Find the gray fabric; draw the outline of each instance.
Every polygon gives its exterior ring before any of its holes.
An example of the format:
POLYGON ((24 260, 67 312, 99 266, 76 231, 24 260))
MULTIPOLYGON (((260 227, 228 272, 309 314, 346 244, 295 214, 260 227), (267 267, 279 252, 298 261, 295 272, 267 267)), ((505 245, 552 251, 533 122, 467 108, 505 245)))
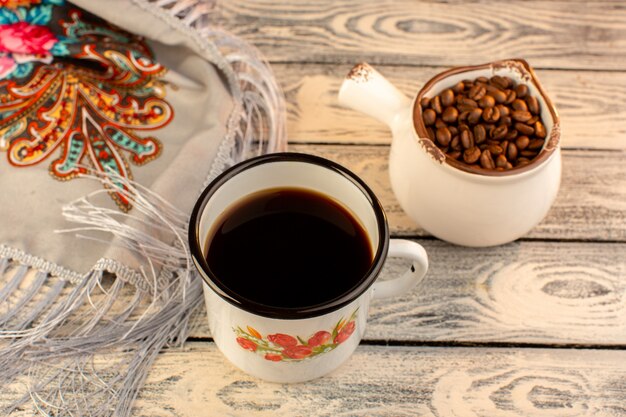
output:
MULTIPOLYGON (((183 212, 189 212, 211 168, 219 147, 226 135, 228 118, 233 110, 232 85, 224 81, 233 77, 228 71, 218 70, 214 62, 224 69, 226 64, 214 48, 201 48, 187 30, 173 30, 162 14, 155 14, 133 2, 121 0, 98 2, 90 0, 79 0, 74 3, 129 31, 146 36, 158 62, 169 69, 163 80, 167 82, 165 100, 174 108, 174 117, 169 125, 149 132, 163 143, 163 153, 156 159, 144 165, 131 167, 135 180, 173 203, 183 212)), ((88 272, 101 257, 117 259, 131 268, 139 268, 141 260, 135 260, 133 255, 119 249, 109 249, 105 243, 78 238, 73 234, 57 234, 56 230, 73 227, 63 219, 62 208, 65 204, 102 188, 101 183, 80 177, 63 183, 50 177, 48 167, 53 158, 31 167, 17 168, 9 165, 5 157, 0 159, 0 192, 4 196, 0 205, 0 243, 42 258, 82 274, 88 272)), ((104 194, 97 204, 115 209, 115 203, 104 194)), ((135 132, 140 136, 146 136, 145 132, 135 132)), ((100 235, 105 241, 111 237, 100 235)))
POLYGON ((3 195, 0 226, 0 382, 7 399, 0 405, 0 415, 116 416, 127 417, 154 360, 164 347, 180 345, 186 340, 191 315, 202 302, 202 281, 194 272, 185 243, 185 231, 188 212, 202 184, 229 165, 248 155, 247 150, 261 153, 284 150, 286 141, 284 126, 284 100, 270 70, 255 50, 234 36, 199 22, 206 5, 205 0, 158 0, 160 6, 180 6, 167 11, 145 0, 111 1, 81 0, 78 4, 122 26, 131 25, 158 40, 152 43, 159 62, 170 67, 166 99, 177 113, 171 125, 151 133, 163 142, 163 155, 155 161, 133 170, 137 183, 126 183, 135 200, 129 217, 121 213, 97 181, 81 178, 64 184, 47 177, 47 164, 21 169, 0 164, 0 191, 3 195), (62 223, 60 210, 82 228, 103 230, 106 244, 95 244, 71 235, 51 235, 53 229, 62 223), (132 254, 112 248, 118 245, 139 249, 132 254), (2 244, 9 236, 12 247, 2 244), (117 277, 104 273, 105 269, 116 273, 117 277), (81 198, 95 191, 98 195, 81 198), (186 28, 175 16, 185 20, 186 28))

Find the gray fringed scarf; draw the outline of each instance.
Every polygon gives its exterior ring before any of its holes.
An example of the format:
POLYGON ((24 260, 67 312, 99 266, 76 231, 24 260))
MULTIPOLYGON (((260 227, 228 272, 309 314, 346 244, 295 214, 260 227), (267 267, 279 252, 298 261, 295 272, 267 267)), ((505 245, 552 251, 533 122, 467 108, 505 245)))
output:
POLYGON ((164 348, 181 345, 187 337, 191 313, 202 303, 202 284, 189 261, 186 239, 188 213, 201 188, 228 166, 252 154, 285 149, 284 102, 268 65, 250 45, 208 24, 213 5, 203 0, 114 0, 108 1, 12 0, 0 15, 0 66, 0 104, 16 103, 0 115, 0 227, 0 415, 31 407, 43 415, 102 416, 127 416, 157 354, 164 348))

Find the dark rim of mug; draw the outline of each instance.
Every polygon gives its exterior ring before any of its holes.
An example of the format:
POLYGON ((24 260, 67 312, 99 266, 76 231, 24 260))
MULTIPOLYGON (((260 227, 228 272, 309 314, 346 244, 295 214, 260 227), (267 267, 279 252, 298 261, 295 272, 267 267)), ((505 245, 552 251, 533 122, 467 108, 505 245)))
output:
POLYGON ((233 305, 250 313, 266 317, 280 319, 303 319, 320 316, 337 310, 351 303, 364 293, 374 282, 382 269, 389 248, 389 233, 386 216, 380 202, 370 188, 359 178, 353 173, 341 165, 326 159, 308 154, 286 152, 265 155, 252 158, 239 163, 228 169, 216 178, 205 188, 195 204, 190 218, 188 238, 192 258, 202 278, 211 289, 223 299, 233 305), (379 240, 373 258, 372 264, 365 276, 349 290, 337 297, 317 305, 294 308, 288 308, 265 305, 238 295, 227 286, 212 272, 204 255, 204 238, 200 236, 199 228, 201 215, 214 193, 230 179, 247 170, 257 166, 274 162, 300 162, 321 166, 333 171, 349 180, 362 191, 372 206, 378 224, 379 240))

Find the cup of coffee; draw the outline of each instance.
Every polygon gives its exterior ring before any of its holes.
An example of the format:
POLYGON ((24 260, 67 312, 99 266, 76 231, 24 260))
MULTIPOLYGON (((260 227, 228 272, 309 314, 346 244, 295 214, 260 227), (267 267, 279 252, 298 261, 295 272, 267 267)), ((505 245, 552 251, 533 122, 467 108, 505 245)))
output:
POLYGON ((367 185, 347 169, 331 161, 316 156, 294 153, 279 153, 252 158, 230 168, 217 178, 203 191, 192 212, 189 229, 189 241, 192 258, 205 284, 204 291, 210 329, 216 345, 232 363, 249 374, 274 382, 300 382, 320 377, 337 368, 350 357, 364 334, 370 299, 396 296, 412 289, 424 276, 428 267, 427 255, 420 245, 411 241, 390 238, 386 218, 380 203, 367 185), (402 276, 376 283, 387 256, 406 258, 413 263, 402 276))
POLYGON ((561 178, 560 124, 556 109, 529 64, 522 59, 511 59, 479 65, 453 68, 435 75, 411 98, 404 95, 372 67, 364 63, 358 64, 350 71, 341 86, 338 97, 340 104, 364 113, 388 125, 392 134, 389 162, 389 172, 391 185, 401 207, 422 228, 436 237, 455 244, 480 247, 504 244, 523 236, 544 218, 556 198, 561 178))

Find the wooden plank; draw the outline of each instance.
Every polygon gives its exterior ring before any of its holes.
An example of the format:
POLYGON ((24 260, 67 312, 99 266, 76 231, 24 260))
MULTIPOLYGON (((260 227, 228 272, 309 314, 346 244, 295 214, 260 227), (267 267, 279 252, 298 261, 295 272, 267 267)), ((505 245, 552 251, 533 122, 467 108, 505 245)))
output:
POLYGON ((453 2, 398 0, 388 2, 348 0, 312 0, 305 3, 286 0, 237 0, 220 3, 222 24, 229 30, 259 47, 271 62, 313 62, 348 63, 357 60, 366 60, 375 63, 419 65, 459 65, 476 64, 504 58, 524 57, 537 67, 579 69, 626 69, 626 10, 620 0, 596 2, 572 1, 510 1, 505 5, 495 1, 473 2, 453 2))
POLYGON ((287 385, 267 383, 248 376, 228 363, 211 343, 192 343, 185 352, 171 350, 159 356, 135 405, 133 416, 178 417, 208 415, 248 416, 305 415, 328 416, 494 416, 564 416, 623 415, 626 411, 626 351, 612 351, 541 349, 422 348, 361 346, 345 365, 327 377, 306 383, 287 385))
MULTIPOLYGON (((626 241, 626 170, 624 166, 625 152, 593 151, 563 151, 563 173, 560 191, 554 205, 545 219, 526 236, 527 238, 550 239, 569 239, 626 241)), ((338 162, 352 170, 369 184, 384 205, 392 232, 396 235, 422 236, 427 235, 401 209, 391 189, 389 181, 387 164, 388 146, 342 146, 300 145, 292 144, 289 150, 316 154, 338 162)))
MULTIPOLYGON (((291 142, 308 142, 374 144, 390 144, 391 136, 387 127, 373 119, 338 105, 337 94, 341 83, 351 66, 344 64, 273 64, 277 79, 283 88, 287 99, 288 109, 288 137, 291 142)), ((626 118, 626 72, 565 71, 561 70, 539 70, 537 75, 546 89, 551 94, 562 120, 562 148, 615 149, 626 149, 626 126, 623 122, 626 118)), ((382 65, 376 68, 409 97, 415 96, 422 84, 444 68, 426 68, 382 65)))
MULTIPOLYGON (((626 244, 531 242, 517 242, 496 248, 464 248, 433 240, 418 240, 425 248, 429 256, 430 266, 428 274, 423 283, 406 295, 388 300, 374 300, 371 305, 366 340, 398 340, 415 342, 436 341, 471 343, 497 342, 502 343, 516 343, 606 345, 626 345, 626 255, 626 244)), ((203 308, 195 317, 192 337, 210 337, 203 308)), ((398 276, 407 266, 403 261, 389 260, 380 279, 398 276)))
MULTIPOLYGON (((159 354, 134 405, 132 416, 138 417, 257 416, 391 416, 539 416, 617 416, 626 414, 626 351, 538 349, 396 347, 360 346, 346 364, 327 376, 310 382, 292 385, 267 383, 244 374, 229 363, 211 342, 188 343, 185 350, 173 349, 159 354)), ((24 393, 26 384, 14 384, 0 392, 0 404, 6 405, 24 393)), ((20 417, 38 415, 30 403, 9 416, 20 417)))

